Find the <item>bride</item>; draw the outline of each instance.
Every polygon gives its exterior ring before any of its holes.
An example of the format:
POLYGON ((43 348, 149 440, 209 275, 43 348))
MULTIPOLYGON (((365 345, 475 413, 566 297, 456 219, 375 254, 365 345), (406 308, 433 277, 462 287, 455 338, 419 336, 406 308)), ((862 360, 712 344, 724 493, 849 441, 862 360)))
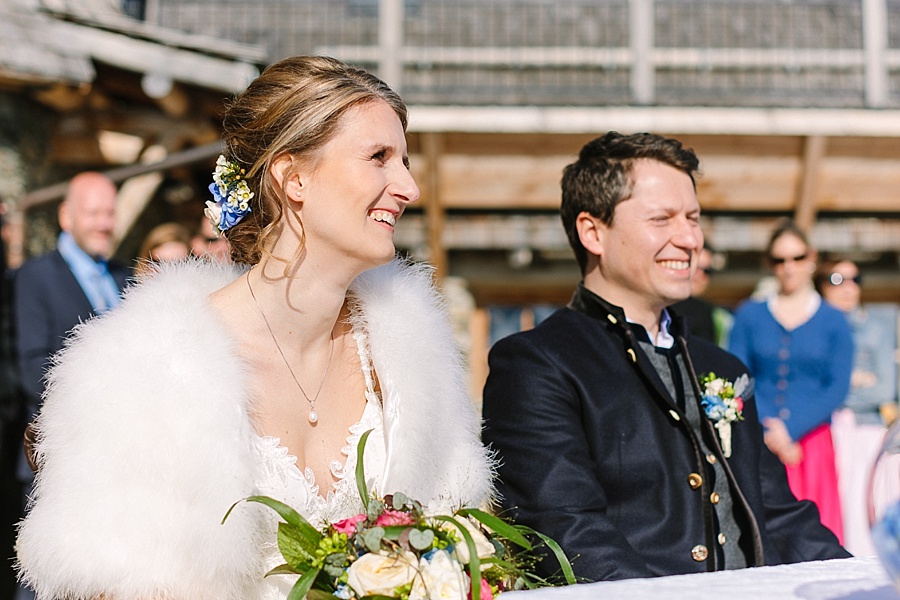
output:
POLYGON ((324 57, 294 57, 272 65, 229 105, 224 121, 226 151, 217 164, 208 213, 229 240, 237 267, 197 261, 165 266, 129 291, 119 309, 78 327, 48 376, 49 386, 38 421, 37 476, 32 505, 20 528, 17 546, 19 575, 42 599, 83 598, 134 600, 284 598, 293 582, 290 576, 262 576, 280 561, 275 541, 278 518, 269 508, 243 503, 221 524, 229 505, 252 494, 265 494, 290 504, 315 525, 361 512, 354 477, 358 439, 371 428, 364 461, 369 482, 381 495, 400 491, 423 502, 451 507, 489 503, 492 494, 490 457, 480 443, 477 413, 465 392, 464 375, 430 270, 394 259, 393 232, 406 207, 420 196, 408 167, 405 104, 385 83, 363 71, 324 57))

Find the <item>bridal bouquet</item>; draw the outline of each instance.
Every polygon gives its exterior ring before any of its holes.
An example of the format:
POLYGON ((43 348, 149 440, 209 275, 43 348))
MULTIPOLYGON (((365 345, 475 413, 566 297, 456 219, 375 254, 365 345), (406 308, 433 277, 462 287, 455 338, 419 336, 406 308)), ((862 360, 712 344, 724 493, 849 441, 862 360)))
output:
POLYGON ((530 551, 534 549, 527 536, 537 536, 558 559, 567 584, 576 583, 571 567, 559 546, 551 539, 527 527, 511 524, 482 510, 464 507, 449 514, 435 514, 418 502, 399 493, 381 498, 368 494, 363 467, 363 454, 369 431, 359 441, 356 479, 364 512, 317 529, 289 506, 265 496, 253 496, 245 500, 261 503, 275 510, 284 520, 278 526, 278 545, 285 562, 266 574, 300 574, 286 600, 335 600, 380 600, 390 598, 404 600, 491 600, 495 594, 508 590, 533 588, 549 584, 529 571, 539 558, 530 551))

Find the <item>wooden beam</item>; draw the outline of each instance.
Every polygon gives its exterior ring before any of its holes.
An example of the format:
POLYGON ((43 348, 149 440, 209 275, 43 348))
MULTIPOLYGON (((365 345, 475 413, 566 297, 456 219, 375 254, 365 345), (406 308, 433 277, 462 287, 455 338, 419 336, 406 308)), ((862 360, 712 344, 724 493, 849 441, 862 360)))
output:
POLYGON ((435 274, 438 279, 444 278, 448 271, 448 258, 442 239, 445 217, 445 211, 441 195, 440 160, 442 141, 441 133, 430 132, 422 135, 422 147, 426 165, 424 204, 424 211, 426 215, 428 235, 427 235, 430 260, 435 266, 435 274))
POLYGON ((823 160, 827 147, 827 137, 815 135, 807 138, 805 144, 799 184, 796 197, 795 214, 794 218, 798 226, 805 231, 810 231, 816 219, 817 205, 817 185, 823 160))
MULTIPOLYGON (((222 152, 223 146, 221 140, 207 145, 196 147, 169 155, 165 158, 157 162, 146 164, 139 163, 109 170, 104 173, 113 181, 117 183, 133 177, 158 171, 164 171, 200 162, 211 161, 216 156, 222 152)), ((64 181, 52 185, 28 192, 19 204, 19 210, 24 212, 44 203, 54 201, 64 196, 68 188, 69 181, 64 181)))
POLYGON ((71 112, 79 109, 85 106, 91 88, 91 84, 83 84, 78 86, 74 86, 62 83, 58 83, 47 87, 35 90, 32 95, 37 101, 59 112, 71 112))

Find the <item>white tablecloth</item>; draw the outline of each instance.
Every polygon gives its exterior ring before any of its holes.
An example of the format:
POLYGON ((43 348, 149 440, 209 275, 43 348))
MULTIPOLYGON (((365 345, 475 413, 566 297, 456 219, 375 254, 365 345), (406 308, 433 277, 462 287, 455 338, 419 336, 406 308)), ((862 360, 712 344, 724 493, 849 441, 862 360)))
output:
POLYGON ((742 600, 747 599, 782 600, 896 600, 900 597, 877 558, 867 557, 824 561, 698 574, 681 575, 658 578, 622 580, 510 593, 500 596, 504 600, 665 600, 682 598, 742 600))

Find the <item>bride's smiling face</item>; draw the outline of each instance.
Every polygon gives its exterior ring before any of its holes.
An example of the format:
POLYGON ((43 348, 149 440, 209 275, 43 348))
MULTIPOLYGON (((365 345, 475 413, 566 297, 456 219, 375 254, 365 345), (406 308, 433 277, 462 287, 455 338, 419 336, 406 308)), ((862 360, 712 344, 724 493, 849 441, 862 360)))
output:
POLYGON ((374 100, 348 109, 342 117, 337 133, 318 153, 314 167, 307 172, 301 170, 299 190, 291 200, 301 200, 299 215, 305 228, 307 252, 312 255, 329 248, 337 252, 338 256, 359 261, 364 269, 385 263, 394 256, 393 233, 397 222, 408 204, 419 199, 419 190, 409 170, 405 132, 397 115, 388 104, 380 100, 374 100))

